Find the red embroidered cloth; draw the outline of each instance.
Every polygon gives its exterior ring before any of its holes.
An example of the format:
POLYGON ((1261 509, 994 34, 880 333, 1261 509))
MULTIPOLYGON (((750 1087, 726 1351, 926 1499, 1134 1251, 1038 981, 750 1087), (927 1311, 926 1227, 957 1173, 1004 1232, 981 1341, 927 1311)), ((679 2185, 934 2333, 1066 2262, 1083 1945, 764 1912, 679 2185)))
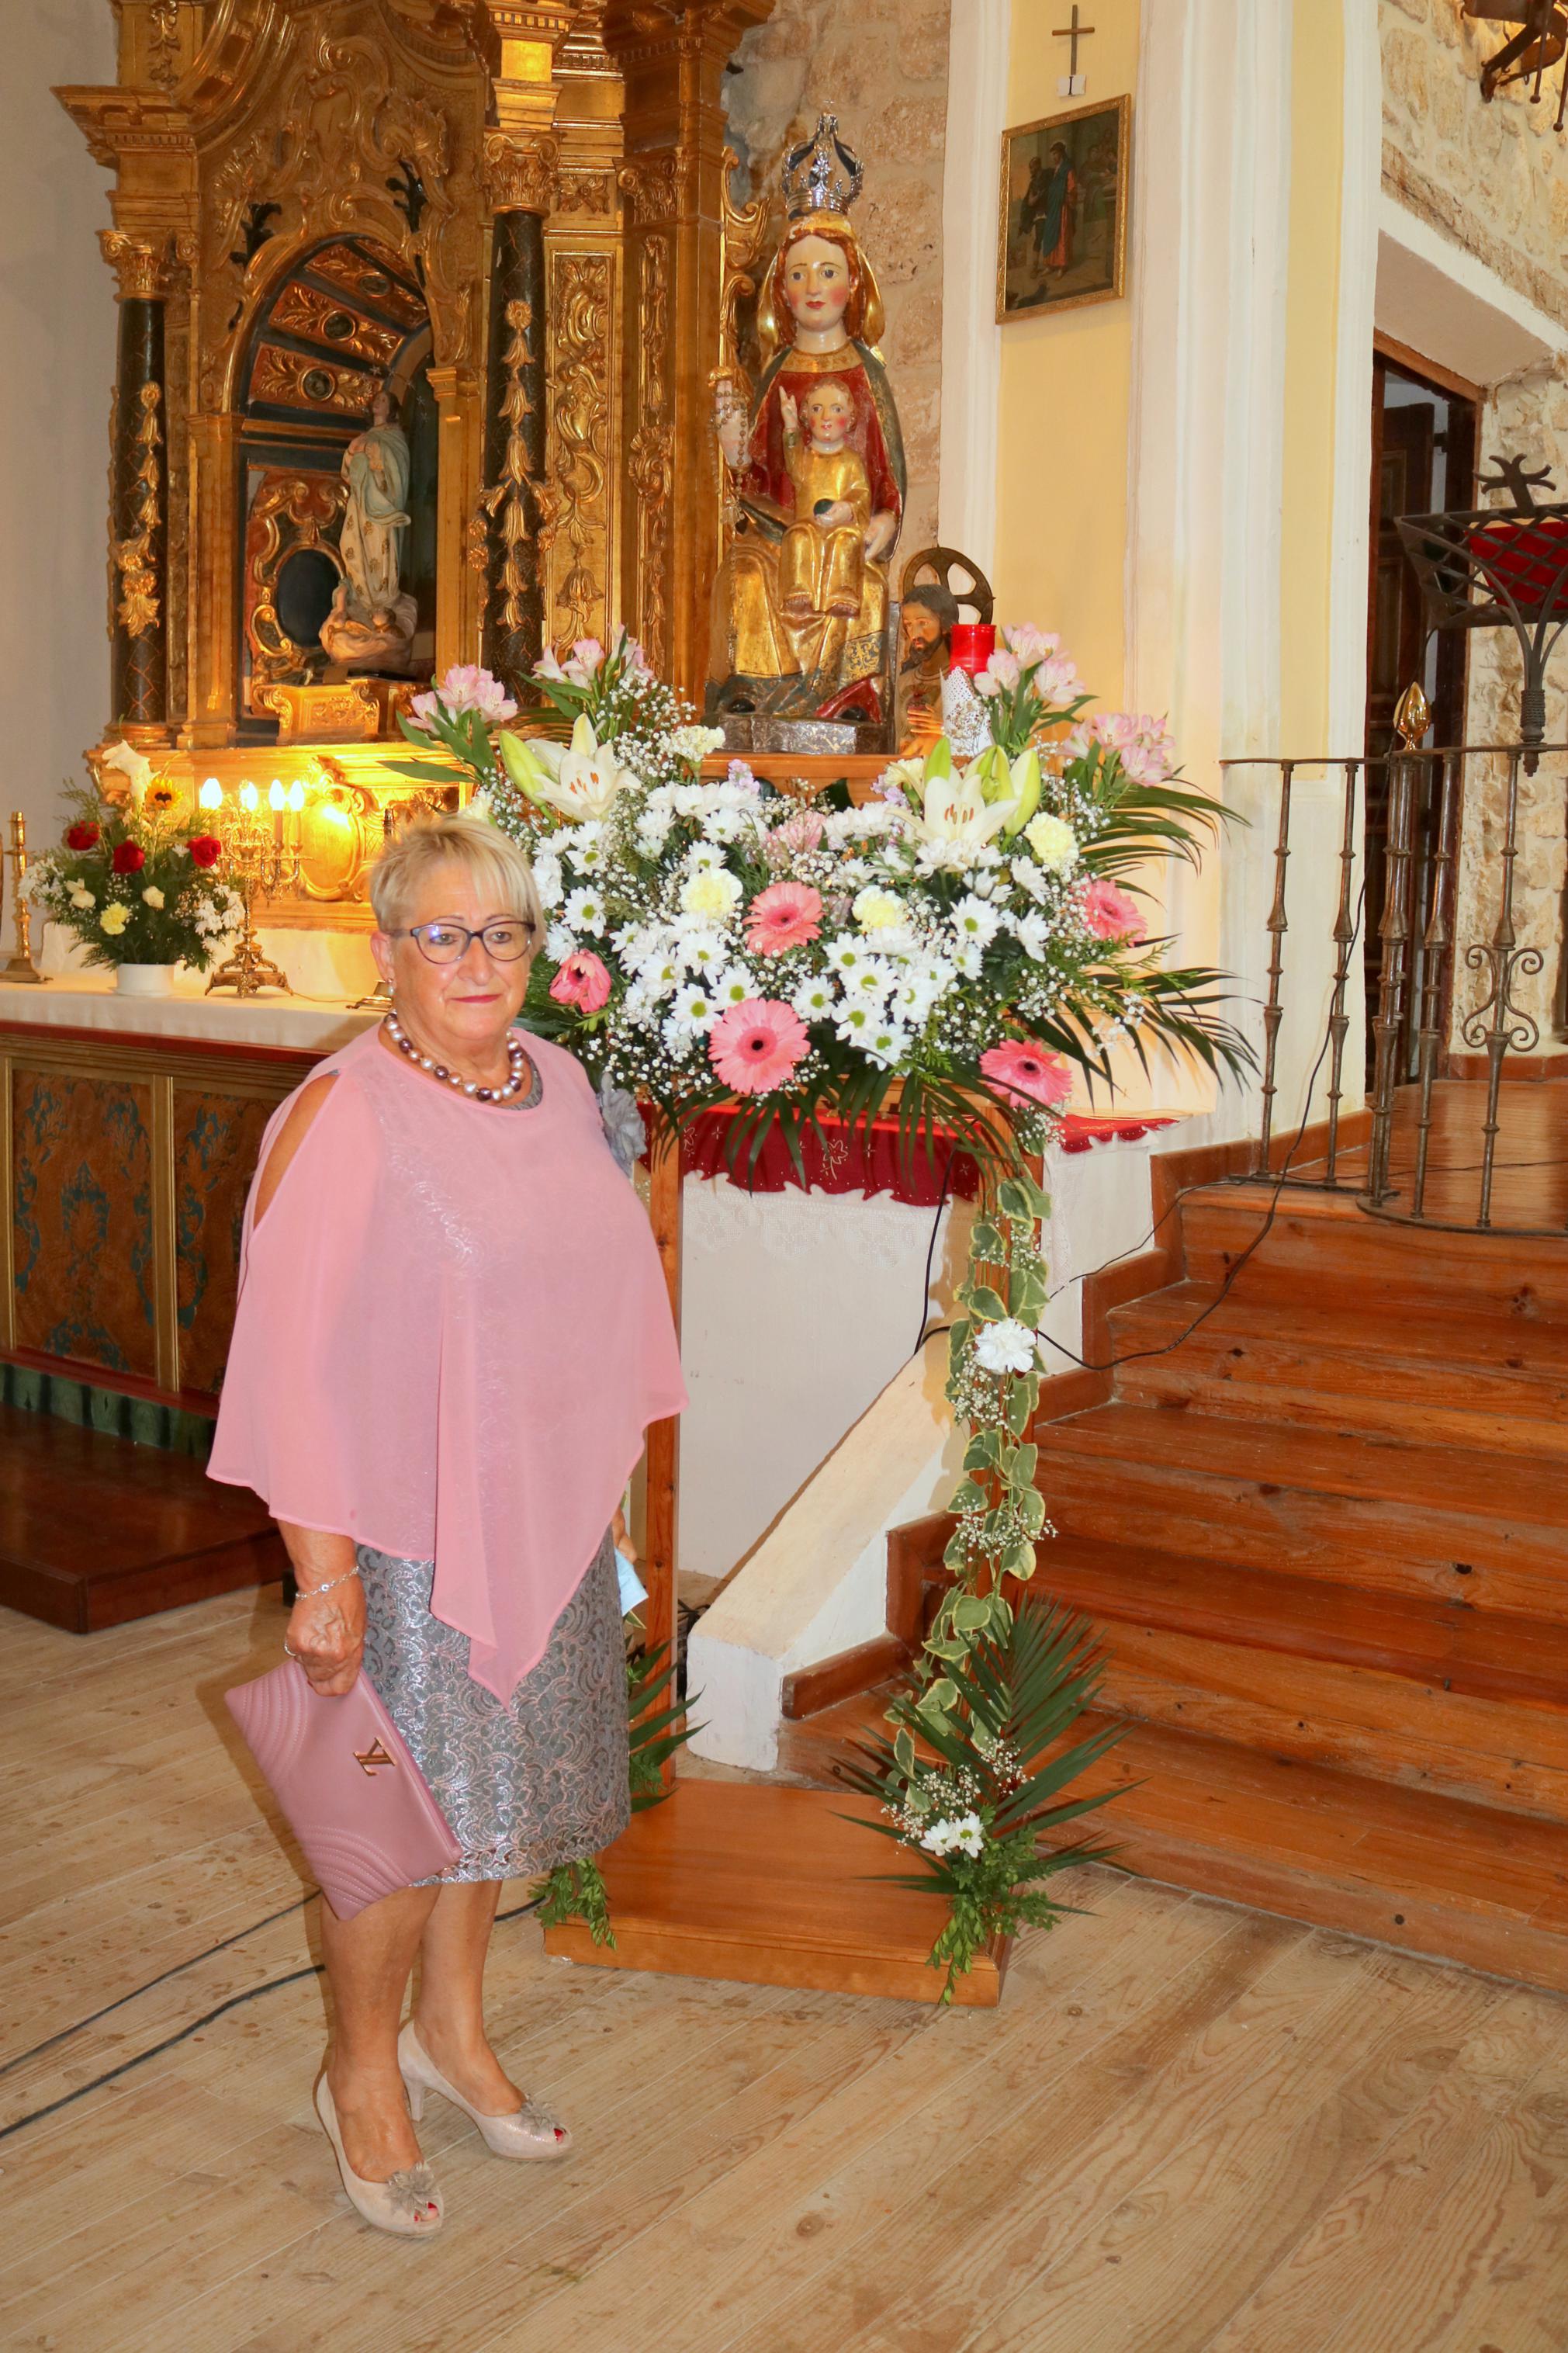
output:
MULTIPOLYGON (((807 1188, 833 1193, 887 1193, 910 1206, 934 1208, 944 1197, 943 1179, 947 1174, 946 1195, 973 1199, 978 1188, 978 1170, 968 1154, 954 1154, 948 1172, 949 1148, 939 1136, 929 1157, 921 1145, 907 1157, 900 1153, 897 1120, 877 1121, 869 1139, 847 1137, 837 1122, 823 1120, 826 1148, 813 1136, 803 1137, 801 1150, 807 1188)), ((1062 1150, 1083 1153, 1098 1143, 1135 1140, 1173 1124, 1171 1119, 1068 1114, 1063 1123, 1062 1150)), ((723 1108, 704 1115, 688 1134, 682 1147, 682 1171, 703 1177, 729 1175, 723 1157, 734 1112, 723 1108)), ((750 1184, 755 1192, 774 1193, 802 1184, 784 1140, 775 1131, 767 1138, 750 1184)), ((736 1182, 747 1182, 742 1163, 736 1182)))

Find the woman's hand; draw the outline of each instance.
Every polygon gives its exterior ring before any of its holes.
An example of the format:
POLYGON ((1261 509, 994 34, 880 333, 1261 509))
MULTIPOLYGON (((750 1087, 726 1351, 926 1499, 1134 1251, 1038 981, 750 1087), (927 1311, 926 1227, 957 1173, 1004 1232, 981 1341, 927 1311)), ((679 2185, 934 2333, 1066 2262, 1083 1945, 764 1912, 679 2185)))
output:
POLYGON ((353 1688, 362 1662, 366 1619, 365 1591, 356 1569, 356 1546, 350 1537, 280 1521, 279 1526, 295 1575, 298 1593, 285 1638, 288 1649, 297 1655, 313 1688, 322 1695, 343 1696, 353 1688))
POLYGON ((366 1607, 363 1585, 356 1575, 326 1594, 300 1590, 290 1615, 285 1640, 289 1650, 296 1654, 313 1689, 322 1696, 344 1696, 353 1689, 361 1667, 364 1643, 366 1607))
POLYGON ((633 1566, 637 1565, 638 1558, 637 1549, 630 1535, 623 1510, 616 1508, 612 1524, 612 1540, 616 1546, 633 1566))
POLYGON ((881 557, 890 550, 897 536, 900 517, 892 511, 881 511, 871 517, 863 536, 864 554, 874 560, 881 557))

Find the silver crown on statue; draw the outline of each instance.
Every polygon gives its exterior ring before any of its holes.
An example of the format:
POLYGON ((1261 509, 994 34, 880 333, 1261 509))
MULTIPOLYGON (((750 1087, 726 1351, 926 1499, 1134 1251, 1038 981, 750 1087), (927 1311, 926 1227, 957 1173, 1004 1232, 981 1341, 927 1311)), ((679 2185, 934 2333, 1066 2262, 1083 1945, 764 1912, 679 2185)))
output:
POLYGON ((860 193, 864 171, 858 159, 838 136, 837 117, 820 114, 814 135, 787 153, 781 175, 787 216, 793 221, 820 212, 844 216, 860 193))

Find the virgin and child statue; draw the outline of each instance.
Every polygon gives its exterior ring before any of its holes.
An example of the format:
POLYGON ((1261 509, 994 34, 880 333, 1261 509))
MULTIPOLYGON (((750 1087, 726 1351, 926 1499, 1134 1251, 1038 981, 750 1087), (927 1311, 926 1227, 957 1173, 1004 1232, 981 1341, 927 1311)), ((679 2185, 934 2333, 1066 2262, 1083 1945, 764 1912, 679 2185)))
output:
POLYGON ((859 163, 837 137, 835 117, 822 116, 813 138, 793 150, 784 163, 786 232, 762 287, 756 325, 764 364, 749 415, 732 376, 718 380, 714 425, 731 481, 735 525, 718 590, 710 713, 880 723, 889 706, 889 560, 901 527, 907 487, 897 408, 877 346, 883 310, 874 274, 847 216, 863 178, 859 163))
POLYGON ((399 589, 404 537, 411 520, 407 506, 411 467, 409 443, 395 416, 392 396, 384 385, 374 395, 370 426, 352 438, 343 454, 344 511, 338 545, 342 575, 319 635, 331 661, 352 670, 395 667, 407 661, 417 620, 416 599, 399 589))

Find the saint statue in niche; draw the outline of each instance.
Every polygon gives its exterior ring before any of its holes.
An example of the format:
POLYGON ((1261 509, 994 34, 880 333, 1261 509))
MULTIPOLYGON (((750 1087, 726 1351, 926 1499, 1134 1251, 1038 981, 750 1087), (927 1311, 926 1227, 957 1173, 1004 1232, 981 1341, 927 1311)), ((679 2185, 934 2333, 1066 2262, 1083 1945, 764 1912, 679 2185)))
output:
POLYGON ((785 235, 763 286, 756 325, 765 364, 749 417, 732 376, 719 379, 714 425, 731 479, 737 520, 719 592, 710 713, 880 724, 889 714, 888 562, 902 523, 906 477, 898 414, 877 344, 883 310, 874 274, 846 216, 861 185, 861 165, 837 136, 836 118, 822 116, 814 136, 786 155, 783 175, 787 217, 785 235))
POLYGON ((411 468, 409 443, 396 417, 393 397, 384 385, 374 396, 371 425, 350 440, 342 462, 347 499, 338 545, 343 574, 321 631, 321 643, 331 661, 352 670, 406 664, 417 620, 416 599, 399 589, 403 537, 412 521, 406 508, 411 468))

